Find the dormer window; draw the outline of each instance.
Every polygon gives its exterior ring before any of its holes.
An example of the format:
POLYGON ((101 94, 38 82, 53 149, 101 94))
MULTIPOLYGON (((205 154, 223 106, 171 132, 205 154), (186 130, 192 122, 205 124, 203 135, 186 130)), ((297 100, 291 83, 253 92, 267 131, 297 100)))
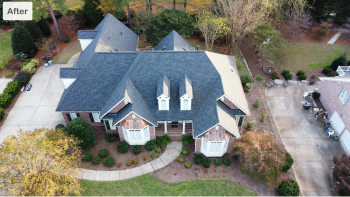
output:
POLYGON ((191 110, 191 103, 193 96, 192 87, 192 83, 187 74, 185 74, 183 79, 179 81, 179 93, 181 97, 180 98, 180 110, 191 110))
POLYGON ((170 82, 166 75, 164 75, 158 80, 157 87, 157 95, 159 110, 169 110, 169 106, 170 92, 170 82))
POLYGON ((166 110, 166 102, 167 104, 166 100, 161 100, 161 110, 166 110))
POLYGON ((188 110, 189 108, 188 103, 189 105, 189 102, 186 98, 183 102, 183 108, 184 110, 188 110))

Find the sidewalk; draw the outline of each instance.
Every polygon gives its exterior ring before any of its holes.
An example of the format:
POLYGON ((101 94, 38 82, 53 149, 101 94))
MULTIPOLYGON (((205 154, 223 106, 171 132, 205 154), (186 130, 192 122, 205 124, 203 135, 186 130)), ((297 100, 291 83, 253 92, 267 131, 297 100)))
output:
POLYGON ((182 141, 174 141, 168 144, 166 149, 162 155, 158 158, 150 162, 140 166, 131 169, 116 171, 98 171, 94 170, 78 169, 82 172, 75 178, 81 178, 86 180, 103 181, 108 181, 123 180, 132 178, 146 174, 162 168, 168 165, 174 161, 180 155, 182 148, 182 141))

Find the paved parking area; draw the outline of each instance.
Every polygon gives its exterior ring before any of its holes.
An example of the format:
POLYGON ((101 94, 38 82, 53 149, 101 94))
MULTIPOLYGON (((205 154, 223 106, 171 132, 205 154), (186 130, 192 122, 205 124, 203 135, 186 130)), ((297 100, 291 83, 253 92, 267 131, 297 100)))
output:
POLYGON ((59 71, 61 67, 72 67, 74 64, 54 64, 53 66, 47 67, 40 67, 36 74, 32 78, 30 81, 32 87, 30 91, 21 93, 21 94, 8 116, 0 130, 0 144, 9 135, 14 135, 20 130, 33 130, 36 128, 54 128, 58 124, 66 124, 61 113, 55 111, 58 103, 64 90, 64 86, 62 81, 59 77, 59 71))
POLYGON ((281 136, 282 141, 286 149, 292 156, 294 160, 293 169, 300 187, 302 195, 309 196, 328 196, 335 195, 332 185, 332 169, 333 163, 332 159, 334 155, 341 153, 342 147, 339 140, 333 138, 329 138, 320 122, 316 121, 314 117, 309 110, 304 110, 302 104, 307 101, 303 97, 303 92, 313 90, 317 85, 310 86, 305 83, 298 82, 294 82, 287 87, 281 86, 276 86, 266 90, 267 101, 281 136))

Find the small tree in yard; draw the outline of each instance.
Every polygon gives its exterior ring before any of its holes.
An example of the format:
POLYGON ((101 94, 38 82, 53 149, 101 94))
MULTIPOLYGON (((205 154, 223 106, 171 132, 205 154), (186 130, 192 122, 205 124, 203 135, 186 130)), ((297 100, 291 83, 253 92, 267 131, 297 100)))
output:
POLYGON ((277 187, 282 180, 286 178, 282 173, 282 169, 286 162, 285 150, 282 144, 280 144, 274 140, 269 133, 265 132, 259 133, 248 131, 242 138, 241 142, 236 143, 236 147, 234 149, 234 155, 238 155, 242 170, 246 173, 254 178, 255 180, 265 182, 267 186, 271 187, 277 187))
POLYGON ((335 184, 336 189, 339 193, 339 195, 344 196, 350 196, 350 157, 343 153, 340 157, 334 156, 333 159, 334 165, 333 176, 335 184))
POLYGON ((345 53, 341 55, 341 56, 337 58, 332 62, 330 66, 333 70, 334 71, 336 71, 339 65, 340 66, 346 66, 347 64, 347 54, 345 51, 345 53))
POLYGON ((15 27, 11 34, 11 39, 12 45, 11 43, 13 54, 23 53, 28 55, 28 57, 32 57, 36 54, 38 49, 37 48, 35 45, 35 41, 34 39, 28 30, 22 26, 18 25, 15 25, 15 27))
POLYGON ((320 35, 321 36, 323 36, 328 35, 329 31, 329 30, 332 25, 326 22, 322 22, 320 26, 316 31, 316 33, 320 35))
POLYGON ((81 159, 81 152, 77 146, 78 142, 71 138, 65 135, 61 131, 57 131, 42 129, 37 129, 33 132, 20 132, 15 136, 10 136, 5 139, 0 149, 0 174, 2 182, 0 188, 3 192, 7 192, 12 195, 35 196, 67 196, 72 194, 79 195, 81 188, 79 180, 74 177, 79 174, 78 164, 81 159))
POLYGON ((215 16, 212 12, 208 12, 205 10, 198 16, 197 21, 197 26, 198 28, 201 32, 202 33, 205 40, 206 48, 207 51, 211 51, 214 43, 217 38, 223 35, 226 35, 229 31, 228 27, 227 26, 227 20, 224 18, 219 18, 216 14, 215 16))
POLYGON ((86 120, 80 117, 73 119, 68 125, 67 129, 67 134, 71 136, 73 136, 79 140, 80 140, 79 147, 83 149, 87 149, 90 148, 96 144, 96 140, 94 132, 92 129, 92 128, 86 120))

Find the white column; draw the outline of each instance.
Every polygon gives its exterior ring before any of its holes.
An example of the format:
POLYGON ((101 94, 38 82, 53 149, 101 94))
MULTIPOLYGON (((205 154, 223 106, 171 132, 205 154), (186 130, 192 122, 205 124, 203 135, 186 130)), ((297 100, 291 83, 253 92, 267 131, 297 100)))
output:
POLYGON ((164 126, 164 132, 167 133, 167 121, 165 121, 164 126))
POLYGON ((183 129, 182 134, 185 134, 185 121, 183 121, 183 129))

